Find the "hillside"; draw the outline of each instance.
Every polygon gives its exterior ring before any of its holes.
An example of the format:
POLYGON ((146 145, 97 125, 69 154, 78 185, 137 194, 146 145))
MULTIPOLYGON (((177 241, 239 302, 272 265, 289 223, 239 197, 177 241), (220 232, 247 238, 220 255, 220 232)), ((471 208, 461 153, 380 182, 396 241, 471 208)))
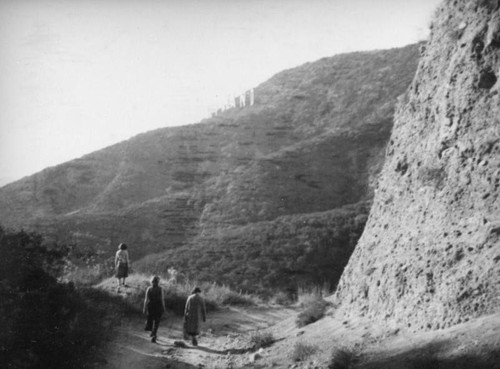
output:
POLYGON ((500 102, 498 76, 500 65, 500 13, 498 2, 490 1, 471 2, 446 0, 436 13, 430 38, 409 91, 399 103, 394 127, 373 205, 365 230, 340 282, 336 297, 342 302, 345 314, 386 320, 408 330, 432 330, 445 328, 483 315, 500 312, 500 256, 499 251, 500 217, 500 102))
POLYGON ((292 297, 297 293, 297 286, 323 286, 327 288, 334 288, 363 230, 371 203, 360 203, 324 212, 283 216, 271 221, 258 222, 239 227, 231 227, 217 233, 208 233, 197 236, 184 247, 146 256, 139 264, 148 265, 142 269, 159 271, 164 274, 173 266, 201 280, 213 280, 249 291, 272 295, 278 286, 292 297))
MULTIPOLYGON (((188 259, 197 255, 199 248, 227 251, 240 243, 252 248, 251 234, 266 233, 269 239, 279 239, 283 232, 282 217, 297 216, 304 222, 314 222, 328 245, 334 242, 328 234, 352 233, 357 237, 342 237, 347 243, 337 244, 339 249, 352 250, 369 209, 364 205, 357 206, 359 214, 346 209, 354 229, 331 229, 328 212, 344 211, 342 207, 365 203, 373 197, 373 187, 382 165, 385 149, 392 127, 395 100, 410 86, 418 60, 418 44, 399 49, 345 54, 323 59, 281 72, 255 88, 255 105, 227 110, 217 116, 189 126, 158 129, 22 179, 0 189, 0 219, 4 226, 31 229, 90 253, 97 253, 102 261, 112 256, 119 241, 129 243, 134 262, 153 253, 158 260, 163 253, 188 259)), ((260 254, 247 249, 234 256, 261 265, 262 258, 278 243, 282 250, 298 249, 298 252, 283 253, 283 263, 294 263, 297 257, 309 253, 302 239, 293 235, 276 242, 262 241, 260 254)), ((306 273, 305 281, 318 281, 314 266, 306 273)), ((289 284, 288 275, 273 276, 275 282, 289 284)), ((135 266, 150 269, 151 264, 146 259, 135 266)), ((340 269, 347 262, 348 252, 338 263, 340 269)), ((250 285, 256 280, 252 273, 245 277, 250 285)), ((305 235, 307 243, 313 244, 315 236, 305 235)), ((209 268, 204 270, 209 276, 218 271, 209 268)), ((168 267, 164 265, 154 264, 159 269, 168 267)), ((327 280, 333 285, 337 280, 327 280)), ((293 277, 292 284, 299 282, 293 277)))

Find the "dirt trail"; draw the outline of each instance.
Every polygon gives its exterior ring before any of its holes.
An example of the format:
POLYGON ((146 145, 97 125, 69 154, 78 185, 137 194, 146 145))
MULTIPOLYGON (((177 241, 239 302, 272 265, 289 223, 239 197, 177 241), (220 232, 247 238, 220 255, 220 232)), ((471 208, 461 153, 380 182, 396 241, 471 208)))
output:
POLYGON ((488 316, 444 330, 411 334, 386 333, 380 336, 382 331, 371 322, 355 321, 342 322, 332 317, 326 317, 320 321, 299 329, 294 324, 295 311, 281 308, 266 308, 236 309, 232 308, 211 313, 205 325, 197 347, 193 347, 189 341, 182 341, 181 318, 168 315, 161 322, 157 344, 150 342, 149 333, 143 330, 144 321, 138 318, 130 318, 119 327, 116 337, 108 346, 107 362, 98 369, 114 369, 205 368, 209 369, 242 368, 292 368, 299 369, 328 368, 332 350, 335 346, 358 347, 362 353, 362 359, 353 367, 361 369, 413 369, 417 368, 444 369, 485 369, 500 368, 500 314, 488 316), (277 341, 259 355, 252 351, 249 337, 254 330, 269 328, 277 341), (310 344, 317 348, 316 354, 301 363, 291 360, 294 345, 299 342, 310 344), (177 346, 180 341, 185 347, 177 346))
POLYGON ((150 342, 149 332, 144 332, 144 321, 136 318, 123 322, 122 326, 118 328, 116 338, 110 343, 107 355, 107 362, 101 369, 114 369, 201 368, 216 368, 239 367, 253 361, 251 346, 248 339, 251 333, 259 329, 267 328, 278 322, 288 318, 293 314, 293 310, 280 308, 247 308, 243 309, 229 308, 210 313, 205 324, 197 347, 192 346, 191 342, 182 340, 181 318, 168 313, 162 320, 156 345, 150 342), (186 345, 181 348, 179 344, 186 345))

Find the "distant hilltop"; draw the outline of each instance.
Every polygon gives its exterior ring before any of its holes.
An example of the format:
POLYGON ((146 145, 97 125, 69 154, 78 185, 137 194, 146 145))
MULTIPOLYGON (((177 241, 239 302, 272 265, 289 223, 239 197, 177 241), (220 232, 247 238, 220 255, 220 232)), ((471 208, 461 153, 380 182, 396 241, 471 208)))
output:
POLYGON ((251 88, 243 93, 236 96, 232 96, 228 98, 228 102, 222 107, 217 109, 216 112, 212 112, 212 117, 214 117, 229 109, 234 108, 242 108, 246 106, 250 106, 254 105, 255 101, 255 95, 254 88, 251 88))
POLYGON ((0 187, 4 186, 5 185, 14 181, 14 179, 10 177, 0 177, 0 187))

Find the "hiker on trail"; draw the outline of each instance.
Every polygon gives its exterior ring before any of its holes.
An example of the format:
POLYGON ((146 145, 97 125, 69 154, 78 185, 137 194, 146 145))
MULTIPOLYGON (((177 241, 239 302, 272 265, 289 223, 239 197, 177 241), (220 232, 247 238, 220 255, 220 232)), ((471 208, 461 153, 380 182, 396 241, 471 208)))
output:
POLYGON ((147 319, 145 329, 147 331, 151 331, 150 338, 151 336, 151 342, 156 343, 158 329, 161 317, 164 311, 166 313, 164 294, 164 290, 159 285, 160 279, 158 276, 154 276, 151 281, 152 286, 148 287, 146 291, 143 310, 144 314, 147 314, 147 319))
POLYGON ((116 277, 118 280, 118 292, 120 291, 120 287, 122 284, 126 288, 125 280, 128 276, 129 262, 129 257, 127 249, 127 245, 121 242, 118 247, 118 251, 116 252, 115 259, 115 263, 116 277))
POLYGON ((200 295, 201 291, 199 287, 195 287, 186 302, 184 316, 184 339, 189 339, 190 335, 192 338, 192 342, 193 346, 197 346, 198 342, 197 341, 196 336, 200 334, 201 321, 206 322, 206 312, 205 303, 203 299, 200 295))

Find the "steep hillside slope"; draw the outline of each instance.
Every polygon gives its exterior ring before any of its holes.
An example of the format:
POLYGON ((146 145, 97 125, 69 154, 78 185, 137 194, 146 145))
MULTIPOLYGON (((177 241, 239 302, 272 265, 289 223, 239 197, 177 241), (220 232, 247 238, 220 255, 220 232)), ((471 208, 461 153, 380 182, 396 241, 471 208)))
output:
MULTIPOLYGON (((372 199, 373 184, 382 164, 385 147, 390 134, 396 98, 406 90, 412 79, 418 60, 418 44, 399 49, 345 54, 327 58, 279 73, 255 89, 255 105, 227 110, 217 116, 194 125, 156 130, 25 178, 0 189, 0 222, 5 226, 30 228, 58 240, 98 251, 103 259, 112 255, 117 243, 124 241, 132 246, 131 253, 136 260, 146 255, 183 247, 186 253, 196 250, 195 242, 206 246, 235 226, 242 227, 252 223, 271 222, 283 216, 323 212, 372 199)), ((238 242, 231 242, 221 246, 229 248, 238 242)))
POLYGON ((261 158, 257 158, 246 167, 228 174, 211 189, 215 194, 223 192, 223 196, 213 195, 213 201, 205 208, 201 218, 202 224, 206 227, 218 227, 228 225, 242 225, 258 221, 274 219, 279 216, 324 211, 373 198, 373 185, 376 175, 380 171, 387 141, 392 124, 387 120, 365 125, 362 129, 340 130, 315 137, 261 158))
POLYGON ((448 0, 437 10, 430 39, 409 92, 400 102, 386 159, 370 216, 359 244, 352 256, 341 280, 337 295, 346 313, 396 321, 400 326, 415 330, 438 329, 462 322, 474 317, 500 311, 500 102, 498 77, 500 73, 500 13, 498 1, 454 1, 448 0))
POLYGON ((334 288, 363 230, 371 203, 362 202, 325 212, 283 216, 271 221, 258 222, 224 229, 218 228, 218 232, 207 232, 192 239, 188 245, 165 252, 160 255, 150 255, 139 263, 146 266, 144 270, 155 270, 164 273, 173 266, 201 280, 215 280, 226 285, 235 286, 246 291, 257 292, 261 294, 273 294, 278 287, 291 297, 297 293, 297 286, 322 286, 326 288, 334 288))

